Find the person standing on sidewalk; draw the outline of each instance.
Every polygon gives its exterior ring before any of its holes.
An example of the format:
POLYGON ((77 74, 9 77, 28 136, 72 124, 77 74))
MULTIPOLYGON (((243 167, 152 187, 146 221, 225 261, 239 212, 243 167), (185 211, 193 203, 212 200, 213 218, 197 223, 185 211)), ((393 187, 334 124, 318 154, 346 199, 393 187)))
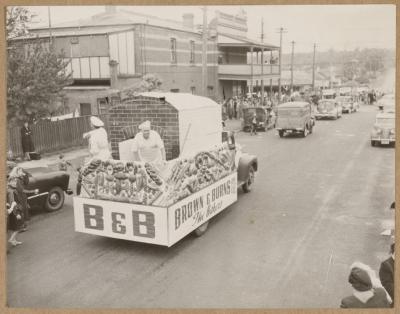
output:
POLYGON ((32 137, 32 130, 30 129, 28 121, 25 121, 23 126, 20 131, 21 133, 21 142, 24 155, 26 160, 30 160, 30 157, 29 153, 34 152, 35 150, 32 137))
POLYGON ((395 243, 392 243, 390 247, 390 252, 391 256, 387 259, 382 262, 380 266, 379 272, 379 276, 382 284, 392 299, 392 307, 394 304, 394 259, 395 243))

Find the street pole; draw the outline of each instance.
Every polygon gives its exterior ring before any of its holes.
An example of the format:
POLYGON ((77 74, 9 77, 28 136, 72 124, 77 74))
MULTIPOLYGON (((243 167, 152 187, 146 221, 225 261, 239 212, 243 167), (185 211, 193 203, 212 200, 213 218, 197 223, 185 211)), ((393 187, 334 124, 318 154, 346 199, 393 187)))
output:
POLYGON ((292 94, 293 92, 293 73, 294 57, 294 48, 295 42, 293 41, 291 42, 292 46, 291 61, 291 81, 290 90, 292 94))
POLYGON ((312 88, 314 92, 315 89, 315 64, 316 48, 316 44, 314 43, 313 55, 313 59, 312 76, 312 88))
MULTIPOLYGON (((264 76, 263 78, 264 72, 264 48, 262 48, 261 61, 261 106, 263 106, 264 102, 264 76)), ((264 26, 263 17, 261 20, 261 43, 265 42, 264 41, 264 26)))
POLYGON ((207 8, 205 5, 203 8, 203 31, 202 38, 203 42, 202 43, 202 90, 203 96, 207 96, 207 8))
POLYGON ((46 7, 48 8, 48 16, 49 32, 49 36, 50 46, 52 43, 52 33, 51 18, 50 6, 46 7))
POLYGON ((286 32, 282 26, 281 28, 279 28, 280 37, 279 54, 279 71, 278 88, 278 95, 279 99, 278 102, 280 102, 281 98, 281 84, 282 64, 282 34, 286 32))

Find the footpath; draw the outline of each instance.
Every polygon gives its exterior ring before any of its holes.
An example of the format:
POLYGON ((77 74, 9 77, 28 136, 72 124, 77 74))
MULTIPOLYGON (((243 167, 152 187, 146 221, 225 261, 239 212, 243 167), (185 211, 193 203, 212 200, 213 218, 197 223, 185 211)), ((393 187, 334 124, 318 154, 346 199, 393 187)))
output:
MULTIPOLYGON (((25 169, 48 168, 56 168, 58 164, 60 154, 63 154, 65 160, 71 162, 74 166, 74 167, 79 165, 78 161, 82 160, 90 155, 89 154, 87 147, 82 148, 75 148, 70 150, 56 151, 49 153, 43 154, 41 159, 37 160, 25 161, 18 163, 21 167, 25 169)), ((229 119, 225 121, 225 126, 224 130, 228 131, 239 132, 241 129, 241 120, 235 119, 229 120, 229 119)))

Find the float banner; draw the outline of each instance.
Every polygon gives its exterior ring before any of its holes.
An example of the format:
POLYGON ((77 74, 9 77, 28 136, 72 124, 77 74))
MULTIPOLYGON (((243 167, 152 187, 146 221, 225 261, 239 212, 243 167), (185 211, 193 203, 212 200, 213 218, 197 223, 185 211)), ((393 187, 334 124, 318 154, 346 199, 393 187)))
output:
POLYGON ((167 209, 165 208, 125 203, 84 198, 78 197, 74 197, 74 209, 75 231, 108 237, 123 239, 134 241, 156 244, 168 246, 168 232, 167 209))
POLYGON ((233 172, 233 173, 205 188, 173 205, 168 208, 169 240, 169 247, 175 243, 204 223, 237 200, 237 172, 233 172))

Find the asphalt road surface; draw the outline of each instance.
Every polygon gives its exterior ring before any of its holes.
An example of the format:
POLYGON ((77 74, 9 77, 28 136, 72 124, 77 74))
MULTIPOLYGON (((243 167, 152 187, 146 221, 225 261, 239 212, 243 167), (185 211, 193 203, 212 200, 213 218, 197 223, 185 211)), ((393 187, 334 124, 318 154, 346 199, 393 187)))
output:
POLYGON ((247 151, 258 156, 259 170, 251 193, 245 194, 240 191, 238 201, 213 219, 206 234, 199 238, 190 235, 170 248, 107 238, 74 232, 72 199, 69 195, 62 211, 50 214, 39 212, 35 214, 27 232, 19 235, 24 244, 12 249, 8 256, 8 305, 12 307, 125 308, 338 308, 341 298, 352 292, 347 281, 350 264, 355 261, 365 262, 377 270, 381 260, 387 257, 390 240, 380 234, 390 222, 393 214, 389 207, 394 198, 394 148, 370 147, 369 134, 374 122, 376 107, 363 106, 359 112, 345 115, 337 121, 318 121, 314 133, 305 138, 297 137, 280 138, 274 130, 251 136, 247 133, 238 133, 237 140, 247 151))

